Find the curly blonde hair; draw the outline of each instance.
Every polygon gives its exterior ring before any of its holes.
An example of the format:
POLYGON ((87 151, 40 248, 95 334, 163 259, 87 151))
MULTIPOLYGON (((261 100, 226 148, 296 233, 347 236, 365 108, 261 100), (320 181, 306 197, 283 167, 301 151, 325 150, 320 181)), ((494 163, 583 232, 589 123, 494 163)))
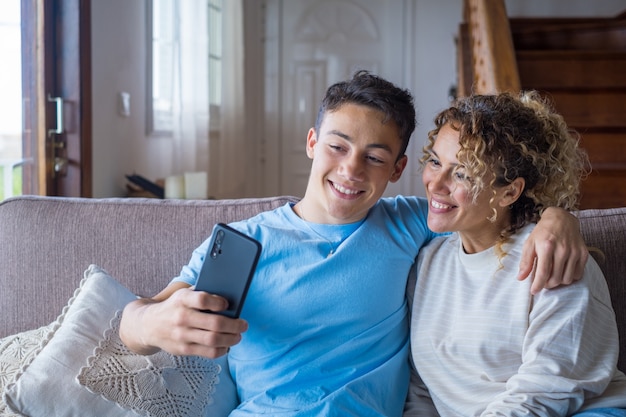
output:
MULTIPOLYGON (((580 180, 589 173, 589 162, 586 153, 579 146, 579 135, 568 127, 563 117, 554 110, 550 103, 535 91, 527 91, 515 96, 509 93, 490 95, 475 95, 458 99, 447 109, 439 113, 435 119, 435 129, 429 132, 428 139, 421 162, 422 166, 426 163, 440 129, 447 124, 459 132, 460 149, 456 157, 470 179, 469 187, 474 199, 485 189, 491 189, 495 193, 495 187, 506 186, 518 177, 525 178, 525 187, 519 199, 510 206, 511 221, 509 227, 501 232, 498 248, 515 232, 530 222, 537 222, 545 208, 552 206, 561 207, 567 210, 577 210, 580 180), (485 178, 493 178, 486 184, 485 178)), ((495 220, 495 209, 491 221, 495 220)))

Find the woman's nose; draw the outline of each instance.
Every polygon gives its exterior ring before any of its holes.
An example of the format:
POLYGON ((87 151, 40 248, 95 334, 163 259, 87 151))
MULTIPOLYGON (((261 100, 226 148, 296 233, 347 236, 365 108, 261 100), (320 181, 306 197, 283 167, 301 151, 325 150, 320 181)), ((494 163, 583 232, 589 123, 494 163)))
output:
POLYGON ((452 190, 450 184, 451 183, 450 178, 450 174, 442 170, 432 174, 429 186, 431 192, 435 192, 449 194, 452 190))

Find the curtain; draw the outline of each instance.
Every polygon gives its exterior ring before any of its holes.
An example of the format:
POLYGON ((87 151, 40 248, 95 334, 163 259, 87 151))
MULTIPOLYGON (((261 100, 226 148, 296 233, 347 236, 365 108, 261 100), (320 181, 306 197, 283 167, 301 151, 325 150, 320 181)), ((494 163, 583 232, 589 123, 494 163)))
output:
POLYGON ((208 54, 207 4, 206 0, 180 0, 175 2, 174 13, 174 29, 178 42, 174 58, 174 96, 173 115, 174 161, 173 168, 176 173, 181 174, 187 172, 208 171, 209 165, 209 154, 208 145, 209 141, 208 54))
POLYGON ((177 175, 188 172, 203 171, 208 172, 209 196, 221 198, 235 198, 244 196, 248 165, 245 133, 244 88, 244 55, 243 0, 228 0, 222 2, 221 74, 210 74, 208 0, 174 0, 174 31, 178 40, 174 60, 173 76, 174 80, 173 129, 174 146, 173 151, 173 169, 177 175), (218 112, 213 114, 216 120, 211 120, 211 104, 209 98, 210 79, 214 76, 221 77, 221 101, 218 112))
POLYGON ((246 143, 245 129, 246 118, 244 107, 245 92, 244 79, 244 49, 243 6, 242 0, 225 0, 223 4, 223 43, 222 66, 222 99, 220 121, 220 126, 218 178, 218 186, 217 195, 221 198, 237 198, 245 195, 246 180, 250 166, 248 162, 248 147, 246 143))

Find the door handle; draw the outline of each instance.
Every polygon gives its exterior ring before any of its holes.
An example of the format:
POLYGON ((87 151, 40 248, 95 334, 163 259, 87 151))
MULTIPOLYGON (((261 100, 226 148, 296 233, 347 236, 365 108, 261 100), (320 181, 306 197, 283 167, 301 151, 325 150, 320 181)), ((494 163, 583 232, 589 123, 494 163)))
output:
POLYGON ((56 127, 48 130, 48 137, 52 138, 52 152, 51 156, 52 160, 52 178, 56 178, 57 175, 62 176, 66 175, 66 169, 68 165, 68 159, 57 154, 57 152, 62 151, 64 147, 64 142, 53 137, 53 135, 61 135, 63 132, 63 99, 60 97, 53 97, 48 93, 48 102, 52 102, 55 103, 56 111, 56 127))
POLYGON ((48 136, 55 134, 59 135, 63 133, 63 99, 60 97, 53 97, 48 93, 48 102, 54 102, 56 105, 56 128, 48 130, 48 136))

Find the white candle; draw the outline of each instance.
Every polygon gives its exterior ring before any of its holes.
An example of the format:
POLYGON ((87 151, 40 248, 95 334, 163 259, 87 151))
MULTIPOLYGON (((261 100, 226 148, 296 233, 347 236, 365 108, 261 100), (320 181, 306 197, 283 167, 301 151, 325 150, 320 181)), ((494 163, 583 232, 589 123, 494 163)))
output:
POLYGON ((168 176, 165 180, 165 198, 172 199, 185 199, 185 178, 181 175, 177 176, 168 176))
POLYGON ((184 174, 185 199, 208 199, 208 178, 207 173, 202 171, 203 172, 189 172, 184 174))

